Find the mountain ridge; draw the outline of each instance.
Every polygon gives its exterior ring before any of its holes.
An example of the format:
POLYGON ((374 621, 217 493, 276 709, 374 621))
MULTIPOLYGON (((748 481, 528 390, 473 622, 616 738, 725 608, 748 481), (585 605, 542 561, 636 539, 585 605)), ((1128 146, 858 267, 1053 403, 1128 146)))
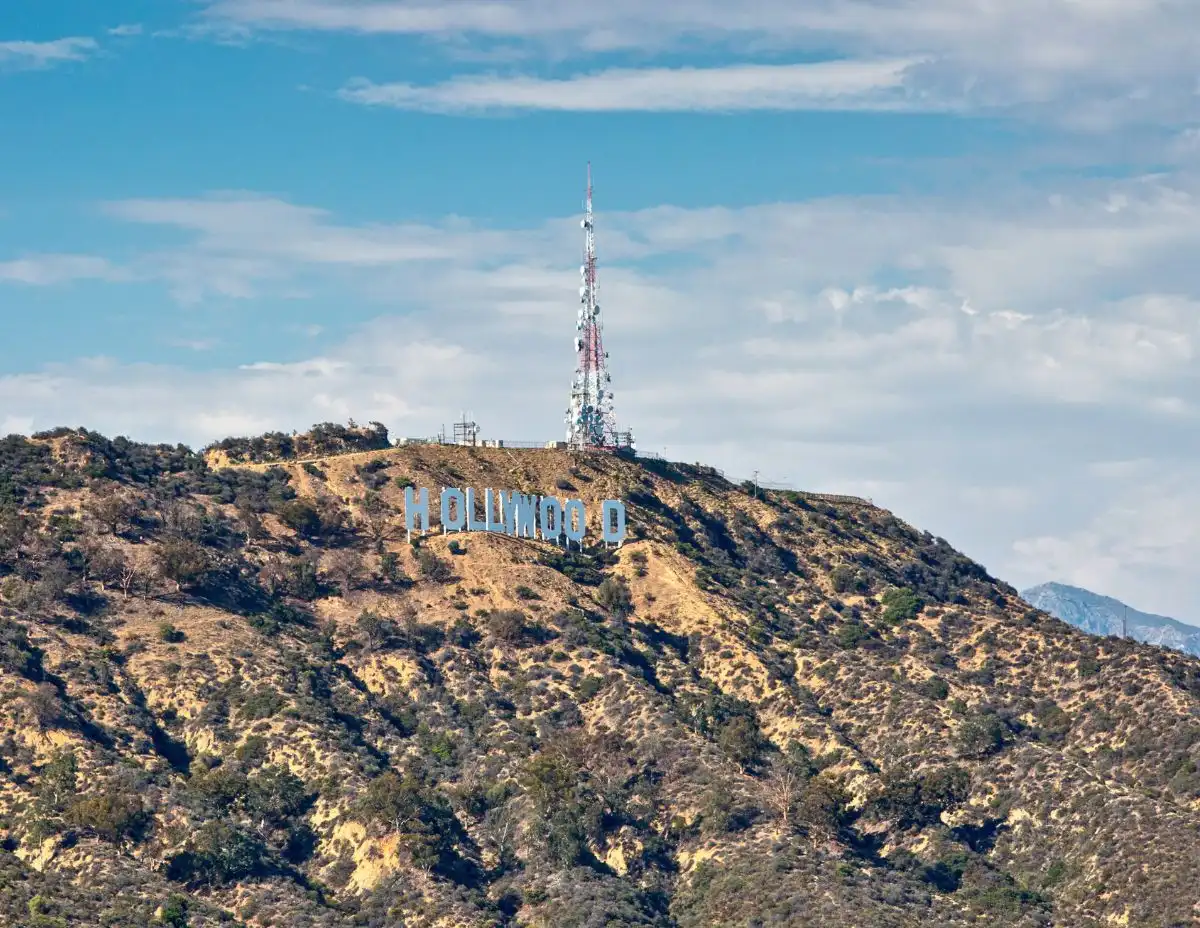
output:
POLYGON ((1049 582, 1021 591, 1021 598, 1032 605, 1048 612, 1082 630, 1099 635, 1122 635, 1123 622, 1130 636, 1145 643, 1169 647, 1194 655, 1200 655, 1200 628, 1173 618, 1137 610, 1114 598, 1095 593, 1086 589, 1056 582, 1049 582))

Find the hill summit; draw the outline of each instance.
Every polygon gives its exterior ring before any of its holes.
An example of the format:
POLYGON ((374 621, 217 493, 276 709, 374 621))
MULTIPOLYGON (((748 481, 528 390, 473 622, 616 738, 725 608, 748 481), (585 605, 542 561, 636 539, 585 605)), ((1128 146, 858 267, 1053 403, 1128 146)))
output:
POLYGON ((1196 922, 1200 817, 1200 661, 1130 641, 1092 638, 1032 607, 942 540, 864 502, 737 487, 706 467, 561 451, 387 445, 369 429, 329 450, 300 442, 225 443, 205 454, 65 429, 0 442, 0 923, 17 926, 489 926, 710 928, 714 926, 1179 926, 1196 922), (404 537, 403 489, 483 486, 626 504, 629 536, 621 547, 568 550, 543 541, 480 533, 404 537))

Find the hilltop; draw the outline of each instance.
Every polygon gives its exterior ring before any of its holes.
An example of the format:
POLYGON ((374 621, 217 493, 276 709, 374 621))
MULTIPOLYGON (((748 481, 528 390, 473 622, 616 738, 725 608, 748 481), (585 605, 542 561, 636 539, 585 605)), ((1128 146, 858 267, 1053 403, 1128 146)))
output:
POLYGON ((1122 635, 1123 628, 1129 637, 1151 644, 1173 648, 1195 655, 1200 655, 1200 629, 1169 617, 1147 613, 1129 607, 1117 599, 1101 595, 1082 588, 1051 582, 1022 591, 1021 596, 1027 602, 1085 631, 1099 635, 1122 635))
POLYGON ((1129 641, 1093 638, 1032 607, 942 540, 864 502, 748 490, 703 467, 558 451, 440 447, 366 448, 304 461, 266 441, 247 458, 236 442, 203 454, 65 429, 0 443, 0 921, 8 925, 339 926, 676 926, 1182 926, 1196 921, 1195 861, 1200 850, 1200 660, 1129 641), (404 486, 495 488, 627 503, 630 537, 619 550, 566 551, 544 542, 478 533, 404 539, 404 486))

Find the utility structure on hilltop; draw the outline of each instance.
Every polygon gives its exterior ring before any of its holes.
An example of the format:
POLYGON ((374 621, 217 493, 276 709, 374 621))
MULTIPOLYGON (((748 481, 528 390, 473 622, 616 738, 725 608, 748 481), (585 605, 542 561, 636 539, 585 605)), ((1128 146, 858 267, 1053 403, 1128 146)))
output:
POLYGON ((575 450, 634 451, 634 439, 631 431, 619 431, 616 424, 607 355, 603 345, 598 296, 592 199, 592 182, 589 162, 587 172, 587 189, 584 218, 581 224, 585 232, 585 257, 581 269, 580 306, 577 319, 575 346, 577 362, 566 418, 568 447, 575 450))

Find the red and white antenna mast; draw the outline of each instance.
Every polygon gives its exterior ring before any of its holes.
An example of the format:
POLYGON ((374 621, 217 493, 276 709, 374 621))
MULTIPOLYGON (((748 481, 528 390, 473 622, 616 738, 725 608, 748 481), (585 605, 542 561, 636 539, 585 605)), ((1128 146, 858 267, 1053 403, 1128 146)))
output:
POLYGON ((597 278, 592 197, 592 181, 589 161, 587 172, 587 190, 585 204, 585 216, 581 224, 585 232, 584 263, 581 267, 580 307, 577 319, 575 346, 577 362, 566 419, 568 447, 578 450, 591 449, 613 450, 633 447, 633 433, 617 431, 612 399, 611 380, 607 364, 608 356, 603 346, 597 278))

